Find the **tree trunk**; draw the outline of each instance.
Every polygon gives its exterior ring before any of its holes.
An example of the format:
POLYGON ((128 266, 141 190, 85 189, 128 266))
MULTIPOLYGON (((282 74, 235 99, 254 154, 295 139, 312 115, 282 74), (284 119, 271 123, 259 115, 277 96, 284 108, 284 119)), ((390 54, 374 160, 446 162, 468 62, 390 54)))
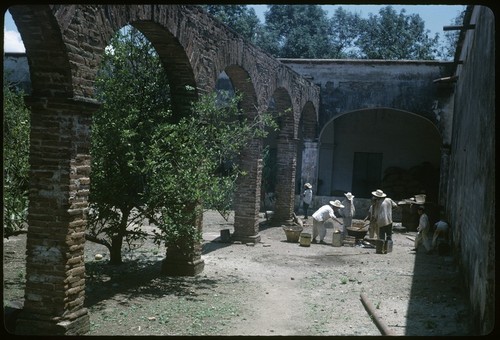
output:
POLYGON ((122 213, 122 216, 119 227, 116 234, 111 238, 110 260, 110 264, 117 265, 122 264, 122 256, 121 252, 123 243, 123 239, 126 234, 126 230, 128 223, 128 218, 130 214, 131 209, 127 208, 128 209, 121 209, 122 213))
POLYGON ((121 250, 123 242, 123 238, 121 234, 119 235, 113 236, 111 240, 110 257, 110 264, 117 265, 122 264, 122 261, 121 250))

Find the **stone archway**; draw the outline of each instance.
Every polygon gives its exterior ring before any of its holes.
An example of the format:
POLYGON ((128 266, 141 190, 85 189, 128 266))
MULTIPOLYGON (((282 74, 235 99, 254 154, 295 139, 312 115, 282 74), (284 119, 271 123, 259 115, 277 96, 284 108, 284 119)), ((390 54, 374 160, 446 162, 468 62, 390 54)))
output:
MULTIPOLYGON (((319 178, 323 180, 323 186, 318 193, 325 196, 342 196, 343 192, 351 191, 357 198, 370 198, 370 192, 381 186, 385 170, 396 166, 401 168, 408 169, 427 161, 439 169, 441 156, 440 151, 442 143, 441 136, 435 124, 422 116, 399 110, 387 108, 379 108, 354 111, 340 115, 327 123, 320 134, 320 153, 319 178), (380 173, 376 177, 377 183, 367 183, 364 187, 354 181, 359 181, 363 174, 380 173)), ((388 188, 383 188, 396 199, 402 199, 388 188)), ((369 181, 368 176, 364 181, 369 181)))
MULTIPOLYGON (((244 41, 235 33, 206 14, 198 6, 160 5, 42 5, 38 6, 14 6, 9 9, 25 44, 32 84, 32 96, 26 100, 32 111, 32 128, 30 154, 31 178, 27 256, 27 281, 24 308, 18 320, 16 331, 21 334, 77 335, 89 332, 89 315, 83 304, 85 297, 85 269, 83 255, 85 236, 87 200, 90 187, 89 135, 92 112, 100 107, 93 97, 93 83, 104 49, 114 32, 129 23, 141 30, 154 45, 164 63, 172 83, 171 91, 176 112, 181 115, 198 93, 213 90, 219 71, 229 65, 244 65, 255 90, 255 98, 244 109, 253 113, 256 101, 258 109, 265 106, 278 79, 301 94, 296 96, 301 101, 319 102, 319 87, 297 75, 277 61, 244 41)), ((248 167, 254 175, 253 180, 241 186, 241 192, 259 193, 259 142, 251 143, 248 150, 248 167)), ((256 203, 243 213, 248 221, 256 221, 256 203)))

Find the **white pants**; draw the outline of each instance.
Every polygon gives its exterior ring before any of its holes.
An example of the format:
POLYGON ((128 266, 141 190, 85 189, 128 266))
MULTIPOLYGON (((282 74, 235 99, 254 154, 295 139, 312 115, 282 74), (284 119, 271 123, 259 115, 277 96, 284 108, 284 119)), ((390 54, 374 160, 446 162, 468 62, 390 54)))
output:
POLYGON ((315 240, 319 233, 320 242, 323 241, 326 235, 326 229, 324 225, 324 221, 317 221, 317 220, 313 218, 313 229, 312 240, 315 240))
POLYGON ((425 230, 421 232, 418 232, 417 236, 415 240, 414 248, 417 249, 422 242, 427 252, 431 250, 431 241, 428 235, 428 234, 427 230, 425 230))

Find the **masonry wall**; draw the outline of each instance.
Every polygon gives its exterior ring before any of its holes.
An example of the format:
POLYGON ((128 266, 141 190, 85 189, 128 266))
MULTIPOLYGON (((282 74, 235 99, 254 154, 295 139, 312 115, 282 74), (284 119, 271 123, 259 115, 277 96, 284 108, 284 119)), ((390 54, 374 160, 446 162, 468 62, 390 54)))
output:
POLYGON ((355 110, 382 107, 395 108, 419 114, 435 122, 438 116, 445 115, 445 103, 439 96, 433 80, 447 75, 451 63, 435 61, 395 61, 373 60, 315 60, 279 59, 300 74, 309 79, 321 88, 319 116, 319 124, 320 128, 324 126, 326 122, 343 113, 355 110))
POLYGON ((453 231, 454 242, 469 293, 474 320, 481 334, 487 334, 493 330, 495 318, 495 166, 495 21, 493 12, 486 7, 475 6, 471 16, 471 23, 476 25, 475 29, 467 31, 459 59, 464 62, 457 69, 458 80, 456 85, 451 149, 450 156, 448 191, 446 206, 453 231))

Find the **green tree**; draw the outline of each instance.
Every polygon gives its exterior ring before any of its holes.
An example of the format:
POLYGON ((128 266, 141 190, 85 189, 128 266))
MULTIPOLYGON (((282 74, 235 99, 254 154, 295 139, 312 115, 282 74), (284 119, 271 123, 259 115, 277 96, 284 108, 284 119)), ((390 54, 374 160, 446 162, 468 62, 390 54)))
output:
POLYGON ((121 263, 121 250, 124 240, 130 242, 147 236, 142 227, 145 219, 152 220, 157 228, 154 233, 157 244, 165 243, 172 249, 179 249, 187 255, 192 253, 200 237, 196 222, 203 207, 215 208, 223 214, 230 208, 236 178, 244 174, 238 170, 237 152, 252 138, 258 137, 267 125, 266 115, 257 116, 256 121, 248 121, 238 107, 240 96, 223 97, 215 92, 202 96, 193 106, 192 112, 183 118, 171 111, 167 77, 158 56, 149 41, 137 30, 130 28, 115 37, 107 50, 96 84, 96 92, 103 103, 102 107, 94 116, 92 131, 92 163, 89 223, 87 239, 105 245, 110 250, 110 261, 114 264, 121 263))
POLYGON ((370 13, 368 19, 363 19, 361 23, 359 39, 355 42, 356 46, 360 49, 361 57, 371 59, 399 60, 403 59, 422 60, 430 60, 435 58, 438 46, 439 34, 436 33, 434 38, 429 37, 430 31, 425 29, 425 24, 418 14, 406 15, 405 9, 402 9, 399 14, 394 10, 392 6, 387 6, 380 9, 379 15, 374 15, 370 13))
POLYGON ((257 41, 257 45, 274 56, 280 58, 329 58, 332 54, 332 48, 329 35, 329 22, 325 11, 318 5, 269 5, 268 10, 265 14, 265 26, 257 41))
POLYGON ((89 227, 86 235, 87 239, 105 245, 109 249, 111 263, 118 264, 122 262, 121 251, 124 240, 128 242, 147 236, 141 230, 144 214, 142 210, 146 200, 146 184, 149 174, 144 171, 147 159, 147 150, 153 142, 153 136, 158 125, 165 122, 170 104, 168 80, 158 57, 149 41, 136 29, 129 27, 115 36, 105 54, 96 84, 97 97, 102 101, 102 108, 93 116, 91 156, 92 163, 90 203, 92 208, 89 217, 89 227))
POLYGON ((255 43, 257 34, 261 28, 261 24, 253 8, 250 8, 245 5, 201 5, 202 8, 209 13, 244 37, 248 41, 255 43))
MULTIPOLYGON (((460 30, 454 30, 450 31, 444 31, 444 45, 440 46, 439 55, 440 59, 445 60, 453 60, 454 58, 460 33, 460 30)), ((463 25, 463 22, 465 14, 465 7, 463 10, 459 11, 456 17, 449 22, 453 26, 459 26, 463 25)))
POLYGON ((30 112, 25 105, 22 91, 17 91, 14 86, 10 87, 4 77, 3 96, 3 180, 3 211, 4 237, 8 237, 24 231, 27 223, 29 180, 30 112))
POLYGON ((360 34, 361 18, 359 14, 346 11, 342 7, 338 7, 334 12, 330 20, 330 31, 332 54, 332 58, 340 59, 351 58, 355 58, 359 57, 359 51, 356 49, 355 42, 358 38, 360 34))
POLYGON ((241 94, 220 100, 220 94, 213 92, 202 96, 193 105, 191 115, 183 118, 174 125, 162 125, 154 133, 154 142, 151 146, 147 171, 154 174, 149 183, 149 196, 148 205, 152 212, 151 217, 159 229, 156 240, 188 255, 194 251, 194 247, 200 239, 201 235, 196 223, 202 207, 216 209, 224 215, 231 206, 231 200, 237 178, 245 175, 238 166, 238 154, 251 138, 264 138, 266 126, 276 126, 270 115, 264 114, 250 120, 239 107, 241 94))

